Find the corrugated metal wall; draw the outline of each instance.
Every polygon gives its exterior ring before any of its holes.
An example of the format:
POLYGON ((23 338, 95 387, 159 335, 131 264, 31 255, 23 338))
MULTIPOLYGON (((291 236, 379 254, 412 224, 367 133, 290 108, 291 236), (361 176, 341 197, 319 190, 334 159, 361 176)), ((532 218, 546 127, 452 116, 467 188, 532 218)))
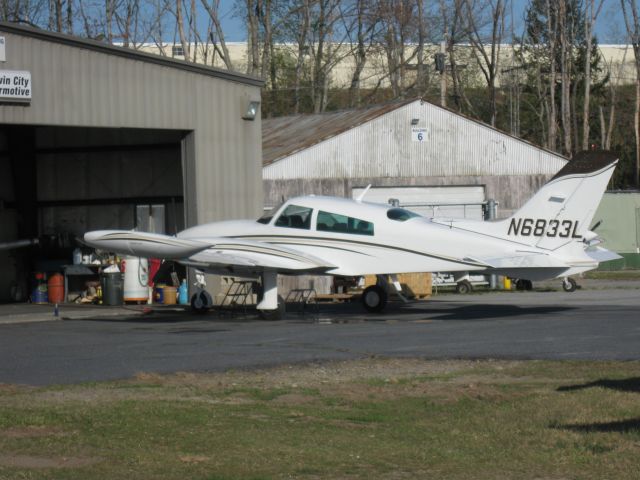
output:
POLYGON ((602 224, 598 227, 597 232, 604 240, 604 247, 619 253, 631 253, 636 254, 640 253, 640 192, 619 192, 617 193, 605 193, 595 214, 593 223, 602 220, 602 224))
POLYGON ((242 120, 241 115, 249 100, 260 100, 260 81, 222 72, 219 76, 202 67, 182 67, 169 60, 152 60, 128 51, 118 54, 114 49, 94 42, 86 42, 44 32, 33 31, 5 24, 0 26, 0 35, 5 36, 7 61, 1 65, 2 70, 30 70, 33 86, 31 105, 0 105, 0 123, 8 124, 146 128, 168 129, 194 132, 184 150, 194 155, 194 165, 185 165, 185 200, 191 210, 190 223, 199 223, 227 218, 252 217, 260 214, 262 201, 261 166, 261 124, 259 116, 255 121, 242 120))
POLYGON ((567 162, 564 158, 469 119, 429 103, 416 100, 348 131, 277 161, 263 169, 263 177, 268 180, 302 178, 309 179, 334 178, 351 178, 473 176, 554 174, 567 162), (427 128, 425 142, 412 141, 412 119, 418 119, 417 128, 427 128))

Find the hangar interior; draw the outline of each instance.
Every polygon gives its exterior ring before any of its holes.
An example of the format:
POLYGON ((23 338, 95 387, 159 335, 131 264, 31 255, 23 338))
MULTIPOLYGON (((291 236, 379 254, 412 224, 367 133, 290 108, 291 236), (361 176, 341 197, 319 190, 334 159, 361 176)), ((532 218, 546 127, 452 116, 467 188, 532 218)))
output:
POLYGON ((1 125, 0 130, 0 243, 38 239, 39 245, 12 249, 0 249, 0 263, 6 268, 0 279, 0 302, 25 300, 28 291, 30 272, 51 270, 72 262, 72 251, 79 245, 75 238, 90 230, 115 228, 134 229, 173 234, 185 227, 182 144, 187 131, 123 128, 90 128, 24 125, 1 125))

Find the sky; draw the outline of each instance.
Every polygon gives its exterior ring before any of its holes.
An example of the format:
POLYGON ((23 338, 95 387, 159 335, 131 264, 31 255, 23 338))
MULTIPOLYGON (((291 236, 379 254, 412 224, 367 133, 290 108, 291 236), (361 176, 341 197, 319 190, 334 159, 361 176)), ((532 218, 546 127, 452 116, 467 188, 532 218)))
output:
MULTIPOLYGON (((595 32, 597 39, 600 44, 610 44, 625 43, 625 33, 624 20, 619 0, 605 0, 602 9, 596 23, 595 32)), ((222 25, 224 32, 226 41, 233 42, 241 42, 246 41, 246 30, 244 24, 244 20, 234 15, 233 8, 237 0, 221 0, 220 4, 222 15, 222 25)), ((522 30, 525 9, 528 2, 527 0, 513 0, 513 5, 514 27, 517 33, 522 30)))

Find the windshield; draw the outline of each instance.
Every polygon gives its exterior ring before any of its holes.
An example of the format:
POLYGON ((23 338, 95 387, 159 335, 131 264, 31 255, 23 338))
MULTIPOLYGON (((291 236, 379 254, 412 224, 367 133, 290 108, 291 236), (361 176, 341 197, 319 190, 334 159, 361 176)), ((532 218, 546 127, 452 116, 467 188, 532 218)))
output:
POLYGON ((272 208, 267 211, 258 219, 257 220, 258 223, 266 224, 270 223, 270 222, 274 216, 282 206, 284 204, 282 203, 281 203, 276 206, 272 208))

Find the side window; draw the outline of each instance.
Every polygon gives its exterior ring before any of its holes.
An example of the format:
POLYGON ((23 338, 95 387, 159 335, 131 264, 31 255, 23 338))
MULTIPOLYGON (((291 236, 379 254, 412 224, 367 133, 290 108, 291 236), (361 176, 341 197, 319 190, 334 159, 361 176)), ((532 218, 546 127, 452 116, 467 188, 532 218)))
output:
POLYGON ((312 209, 311 208, 294 205, 289 205, 278 218, 275 223, 275 226, 303 229, 310 229, 312 209))
POLYGON ((373 223, 348 216, 321 211, 318 212, 316 229, 319 231, 326 231, 374 236, 374 227, 373 223))

